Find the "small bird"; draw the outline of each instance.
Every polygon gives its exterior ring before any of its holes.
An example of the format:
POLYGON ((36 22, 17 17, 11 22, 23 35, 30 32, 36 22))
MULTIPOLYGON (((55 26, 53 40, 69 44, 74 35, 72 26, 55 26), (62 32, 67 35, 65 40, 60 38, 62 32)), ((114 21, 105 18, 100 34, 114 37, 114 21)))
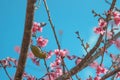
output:
POLYGON ((32 53, 33 53, 35 57, 37 57, 41 59, 45 59, 47 55, 46 54, 45 52, 42 52, 40 48, 36 46, 32 45, 30 46, 32 53))

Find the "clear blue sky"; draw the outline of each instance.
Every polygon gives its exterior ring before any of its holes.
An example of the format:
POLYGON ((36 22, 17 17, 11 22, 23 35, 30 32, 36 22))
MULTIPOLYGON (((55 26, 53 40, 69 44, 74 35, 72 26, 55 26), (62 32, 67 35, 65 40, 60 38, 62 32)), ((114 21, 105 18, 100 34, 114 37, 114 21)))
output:
MULTIPOLYGON (((62 37, 59 36, 59 34, 57 34, 59 39, 61 43, 61 47, 69 50, 71 55, 74 54, 80 56, 81 56, 84 54, 85 54, 80 44, 79 40, 77 40, 75 33, 75 31, 80 31, 81 37, 85 39, 84 40, 86 43, 88 41, 93 47, 93 43, 94 45, 96 39, 96 35, 93 32, 93 27, 97 26, 97 18, 94 18, 92 13, 90 12, 93 10, 94 10, 98 13, 102 14, 105 11, 109 9, 109 5, 104 2, 104 0, 60 0, 47 0, 47 1, 51 15, 52 20, 55 26, 56 32, 58 33, 60 29, 61 31, 62 29, 63 33, 62 37)), ((0 46, 0 59, 6 58, 8 56, 19 59, 18 58, 19 55, 14 51, 14 47, 17 45, 21 45, 23 34, 25 20, 26 6, 26 1, 28 0, 0 0, 0 46)), ((43 30, 43 34, 42 32, 43 37, 45 37, 49 39, 49 42, 47 47, 43 49, 50 51, 48 50, 53 50, 57 48, 53 35, 52 31, 50 27, 45 9, 42 0, 40 8, 35 12, 35 15, 34 20, 38 22, 46 22, 47 24, 43 30)), ((39 76, 39 74, 43 73, 44 72, 43 69, 44 67, 43 66, 37 67, 33 65, 32 64, 30 60, 27 61, 30 63, 27 63, 28 69, 26 69, 26 72, 28 72, 31 74, 39 76)), ((90 69, 85 70, 87 71, 82 71, 83 74, 78 74, 84 79, 82 80, 86 80, 85 79, 87 75, 88 78, 89 74, 93 74, 90 69)), ((0 69, 0 80, 7 80, 7 77, 2 69, 0 69)), ((15 72, 15 70, 11 69, 9 69, 11 76, 13 76, 13 72, 15 72)), ((66 62, 70 64, 67 66, 71 66, 75 63, 71 61, 72 62, 66 62)), ((120 4, 120 0, 119 2, 117 2, 118 7, 120 7, 118 4, 120 4)), ((108 0, 110 1, 112 0, 108 0)))

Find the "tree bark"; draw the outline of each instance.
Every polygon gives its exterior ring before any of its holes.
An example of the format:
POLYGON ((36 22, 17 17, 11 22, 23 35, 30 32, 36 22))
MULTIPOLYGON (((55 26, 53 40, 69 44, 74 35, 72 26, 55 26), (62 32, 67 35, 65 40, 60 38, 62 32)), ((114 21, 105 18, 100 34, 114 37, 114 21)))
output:
POLYGON ((27 54, 30 42, 31 38, 31 32, 33 20, 34 14, 34 4, 36 0, 27 0, 27 4, 26 17, 25 25, 23 38, 22 43, 20 54, 20 56, 18 62, 17 70, 16 71, 14 80, 22 80, 22 75, 24 72, 25 65, 27 57, 27 54))

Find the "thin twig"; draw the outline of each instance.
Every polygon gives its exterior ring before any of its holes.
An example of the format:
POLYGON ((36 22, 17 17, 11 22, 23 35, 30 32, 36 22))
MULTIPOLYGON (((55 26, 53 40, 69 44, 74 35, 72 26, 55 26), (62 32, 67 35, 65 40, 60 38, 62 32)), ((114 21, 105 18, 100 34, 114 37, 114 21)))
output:
POLYGON ((77 80, 81 80, 81 78, 79 78, 79 77, 76 73, 75 77, 76 75, 77 80))
POLYGON ((93 9, 92 12, 94 15, 94 17, 98 16, 99 17, 103 19, 105 19, 99 14, 97 14, 93 9))
POLYGON ((81 44, 88 55, 88 52, 86 46, 84 44, 83 40, 80 36, 79 32, 77 32, 79 31, 75 32, 77 36, 78 39, 80 40, 81 44))
POLYGON ((46 60, 44 58, 44 63, 48 74, 49 80, 51 80, 50 74, 49 73, 49 69, 47 65, 46 60))
POLYGON ((61 49, 58 39, 56 33, 53 23, 51 19, 50 14, 46 0, 43 0, 44 4, 48 17, 48 19, 50 23, 54 36, 59 50, 61 49))
POLYGON ((1 61, 0 62, 0 63, 4 70, 9 79, 12 80, 12 79, 7 71, 5 65, 4 67, 1 61))
MULTIPOLYGON (((52 20, 50 16, 50 14, 46 0, 43 0, 44 4, 48 17, 48 19, 52 29, 56 42, 57 45, 59 50, 61 49, 60 44, 58 40, 54 26, 52 20)), ((63 75, 65 72, 65 67, 64 64, 65 66, 64 59, 65 58, 62 58, 62 62, 63 70, 63 75)))

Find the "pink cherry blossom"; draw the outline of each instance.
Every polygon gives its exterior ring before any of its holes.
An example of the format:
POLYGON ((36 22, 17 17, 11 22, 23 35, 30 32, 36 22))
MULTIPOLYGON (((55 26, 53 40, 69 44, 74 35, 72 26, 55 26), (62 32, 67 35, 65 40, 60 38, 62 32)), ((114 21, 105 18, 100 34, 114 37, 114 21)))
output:
POLYGON ((40 60, 38 59, 37 61, 37 58, 31 58, 33 63, 37 65, 38 66, 40 66, 40 60))
POLYGON ((35 76, 29 75, 25 72, 24 72, 22 76, 22 77, 27 79, 28 80, 36 80, 35 76))
POLYGON ((51 57, 54 53, 55 52, 49 51, 46 58, 47 59, 51 58, 51 57))
POLYGON ((59 66, 60 65, 62 60, 61 59, 59 56, 58 58, 56 58, 55 62, 51 63, 50 64, 51 69, 55 69, 54 68, 59 66))
POLYGON ((120 38, 116 40, 115 43, 116 46, 119 50, 120 48, 120 38))
POLYGON ((113 33, 111 31, 107 31, 107 38, 110 39, 112 38, 113 33))
POLYGON ((48 41, 48 39, 45 39, 41 36, 37 38, 37 42, 38 46, 43 47, 45 47, 47 45, 48 41))
POLYGON ((113 14, 113 17, 119 17, 120 15, 120 13, 117 11, 115 11, 111 14, 113 14))
POLYGON ((35 57, 32 52, 29 52, 28 55, 28 57, 34 59, 32 58, 36 58, 35 57))
POLYGON ((75 62, 77 66, 82 60, 81 58, 77 58, 75 62))
POLYGON ((98 62, 95 61, 91 63, 90 66, 90 67, 94 68, 98 68, 96 67, 99 66, 98 62))
POLYGON ((42 32, 42 26, 41 28, 40 23, 34 22, 33 25, 32 32, 34 33, 38 32, 36 31, 42 32))
POLYGON ((120 72, 118 72, 116 76, 116 78, 120 78, 120 72))
POLYGON ((93 79, 96 80, 100 80, 102 78, 98 76, 97 76, 93 79))
POLYGON ((15 65, 16 67, 18 63, 19 62, 15 59, 10 57, 7 57, 7 59, 9 62, 13 62, 15 65))
POLYGON ((69 52, 68 51, 64 49, 65 50, 60 49, 62 50, 57 49, 53 52, 58 56, 60 56, 65 57, 69 52))
POLYGON ((57 77, 63 74, 62 69, 59 67, 55 69, 56 71, 56 73, 57 77))
POLYGON ((104 19, 100 19, 99 22, 99 27, 103 28, 104 27, 108 24, 107 23, 104 19))
POLYGON ((115 23, 118 27, 120 24, 120 17, 115 17, 114 20, 115 23))
POLYGON ((92 77, 90 77, 86 80, 92 80, 92 77))
POLYGON ((102 34, 103 35, 105 31, 104 32, 103 28, 99 27, 95 27, 94 30, 95 33, 98 34, 102 34))
POLYGON ((3 67, 11 67, 11 64, 7 61, 9 60, 4 59, 2 60, 0 60, 0 63, 2 63, 3 67))
POLYGON ((103 74, 107 74, 106 73, 108 70, 102 66, 97 66, 96 71, 97 75, 103 74))
POLYGON ((14 50, 18 53, 20 54, 20 47, 19 46, 15 46, 14 50))

